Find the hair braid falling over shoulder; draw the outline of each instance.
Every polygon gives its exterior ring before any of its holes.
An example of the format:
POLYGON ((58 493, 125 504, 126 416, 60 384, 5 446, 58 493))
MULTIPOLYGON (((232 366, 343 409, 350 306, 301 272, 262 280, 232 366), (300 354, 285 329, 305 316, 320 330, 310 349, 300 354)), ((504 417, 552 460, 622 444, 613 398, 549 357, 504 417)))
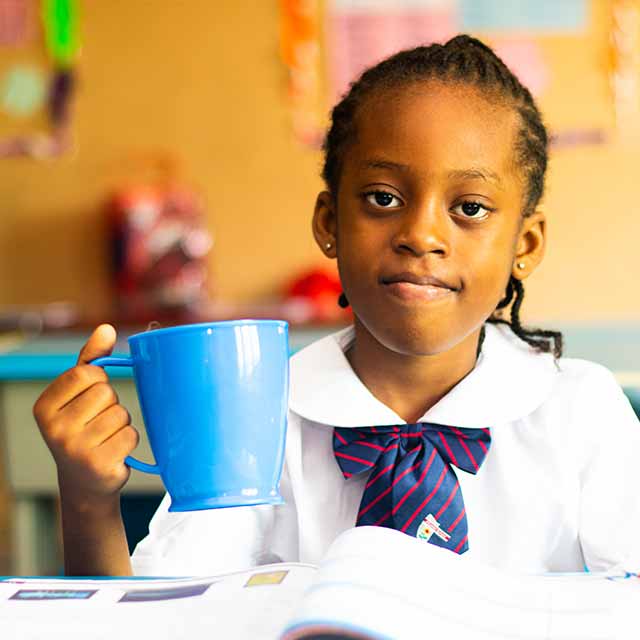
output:
POLYGON ((511 276, 507 288, 505 297, 498 305, 497 310, 502 309, 512 303, 510 311, 510 321, 492 315, 487 321, 494 324, 507 324, 518 337, 539 351, 553 353, 555 358, 561 357, 563 349, 563 337, 561 332, 534 328, 526 328, 522 326, 519 314, 524 297, 524 286, 521 280, 511 276), (515 292, 515 301, 513 298, 515 292))
MULTIPOLYGON (((331 123, 324 141, 324 161, 322 175, 331 194, 337 194, 345 151, 357 136, 356 117, 358 110, 367 98, 387 90, 405 87, 427 81, 433 81, 474 87, 492 99, 514 109, 520 121, 514 147, 514 160, 521 172, 525 187, 522 205, 522 215, 526 217, 533 213, 543 194, 548 157, 548 136, 539 111, 529 91, 490 48, 479 40, 463 33, 442 44, 437 43, 399 52, 365 71, 350 87, 348 91, 331 111, 331 123)), ((524 287, 520 280, 510 277, 505 297, 498 305, 496 312, 512 303, 510 321, 492 315, 487 322, 508 324, 517 336, 539 351, 552 353, 558 358, 562 353, 562 336, 560 332, 522 327, 519 314, 524 296, 524 287)), ((342 294, 341 307, 349 303, 342 294)), ((483 329, 479 349, 484 336, 483 329)))

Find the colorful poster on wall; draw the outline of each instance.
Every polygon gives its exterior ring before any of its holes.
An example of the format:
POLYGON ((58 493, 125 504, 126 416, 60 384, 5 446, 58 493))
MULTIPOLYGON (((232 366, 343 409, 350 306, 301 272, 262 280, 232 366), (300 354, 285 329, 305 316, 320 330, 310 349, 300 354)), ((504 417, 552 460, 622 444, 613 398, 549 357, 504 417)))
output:
POLYGON ((535 96, 539 96, 543 93, 549 82, 550 71, 541 48, 535 39, 526 37, 510 37, 506 38, 493 38, 489 43, 495 52, 518 78, 531 92, 535 96))
POLYGON ((615 0, 612 7, 612 31, 611 36, 612 62, 610 74, 610 84, 613 97, 614 114, 618 141, 624 144, 640 144, 640 0, 615 0))
POLYGON ((75 76, 74 66, 80 51, 79 8, 78 0, 0 0, 0 157, 15 156, 49 157, 59 155, 70 147, 70 108, 75 76))
POLYGON ((303 145, 315 148, 321 144, 323 128, 321 100, 322 101, 320 68, 320 6, 318 0, 281 0, 280 51, 282 60, 288 71, 287 90, 287 101, 293 134, 303 145))
POLYGON ((367 67, 400 50, 426 44, 445 41, 457 32, 457 0, 334 0, 330 3, 328 15, 328 61, 332 99, 336 100, 345 92, 349 84, 367 67))
POLYGON ((588 13, 588 0, 460 0, 460 10, 461 28, 465 31, 529 31, 562 33, 583 31, 587 27, 588 13))
POLYGON ((35 5, 37 0, 0 0, 0 47, 16 47, 28 44, 34 39, 36 30, 35 17, 37 12, 35 5))
MULTIPOLYGON (((589 0, 449 0, 326 0, 326 98, 328 109, 339 100, 364 69, 400 50, 447 40, 459 33, 468 33, 479 38, 493 48, 497 54, 536 98, 540 98, 551 84, 553 71, 543 36, 551 35, 574 39, 577 47, 588 31, 593 7, 589 0)), ((639 105, 630 92, 640 93, 640 71, 631 70, 630 59, 640 59, 640 53, 634 58, 626 52, 640 40, 640 27, 636 28, 629 6, 640 7, 640 0, 610 0, 618 9, 611 81, 620 123, 625 113, 630 113, 630 105, 639 105)), ((600 122, 591 127, 579 125, 550 133, 553 147, 567 147, 605 143, 607 136, 600 122)), ((306 85, 317 87, 320 83, 316 80, 306 85)), ((304 0, 283 0, 305 4, 304 0)), ((635 117, 635 121, 640 128, 640 117, 635 117)), ((629 116, 624 127, 629 130, 629 116)))
POLYGON ((0 85, 0 108, 11 117, 18 118, 28 117, 32 115, 42 107, 46 99, 47 87, 47 79, 43 70, 36 65, 16 65, 9 69, 2 79, 0 85))
MULTIPOLYGON (((446 40, 461 31, 466 13, 471 16, 464 2, 457 0, 333 0, 330 5, 328 24, 329 69, 333 98, 338 99, 357 76, 367 67, 399 50, 446 40)), ((548 84, 549 70, 541 50, 534 37, 516 36, 510 33, 504 36, 498 35, 492 38, 490 43, 509 67, 535 95, 540 95, 548 84)), ((500 24, 492 17, 500 14, 498 7, 504 7, 504 2, 479 2, 472 17, 481 26, 500 24)), ((536 18, 537 13, 532 10, 520 16, 518 24, 539 27, 544 26, 544 22, 536 18)), ((580 16, 575 14, 572 24, 578 24, 580 16)), ((564 24, 571 22, 565 17, 564 24)), ((573 6, 574 0, 567 0, 573 6)))

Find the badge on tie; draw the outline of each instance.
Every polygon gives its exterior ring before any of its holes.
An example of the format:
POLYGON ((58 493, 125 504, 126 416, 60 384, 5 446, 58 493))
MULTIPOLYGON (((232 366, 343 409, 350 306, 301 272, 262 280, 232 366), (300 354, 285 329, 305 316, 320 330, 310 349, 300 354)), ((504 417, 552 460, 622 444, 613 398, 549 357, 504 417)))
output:
POLYGON ((445 542, 449 541, 451 537, 447 532, 442 529, 432 514, 428 514, 419 526, 417 532, 416 537, 429 541, 432 535, 436 535, 445 542))

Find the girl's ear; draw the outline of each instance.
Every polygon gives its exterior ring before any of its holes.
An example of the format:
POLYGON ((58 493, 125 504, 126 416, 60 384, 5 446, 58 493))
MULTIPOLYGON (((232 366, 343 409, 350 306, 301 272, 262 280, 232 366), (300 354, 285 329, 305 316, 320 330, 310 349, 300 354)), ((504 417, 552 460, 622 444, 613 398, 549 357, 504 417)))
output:
POLYGON ((336 235, 337 223, 334 199, 328 191, 323 191, 318 194, 316 202, 312 223, 313 234, 318 245, 327 258, 335 258, 337 254, 336 247, 336 235))
POLYGON ((519 232, 518 237, 512 270, 512 275, 517 279, 522 280, 528 277, 532 273, 542 260, 544 256, 546 241, 546 218, 544 213, 541 209, 537 209, 533 214, 524 218, 519 232))

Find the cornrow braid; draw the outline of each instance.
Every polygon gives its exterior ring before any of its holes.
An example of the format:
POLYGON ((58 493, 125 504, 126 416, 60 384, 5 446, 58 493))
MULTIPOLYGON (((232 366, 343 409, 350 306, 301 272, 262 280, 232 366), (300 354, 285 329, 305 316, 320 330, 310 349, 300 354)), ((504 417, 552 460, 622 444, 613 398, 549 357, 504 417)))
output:
MULTIPOLYGON (((443 83, 468 85, 514 109, 519 116, 520 123, 515 142, 514 163, 519 169, 525 186, 522 207, 523 218, 533 213, 544 192, 544 181, 548 158, 548 136, 539 111, 530 93, 491 48, 475 38, 462 33, 443 44, 436 43, 399 52, 365 71, 350 87, 348 91, 332 110, 331 121, 323 146, 324 158, 322 176, 330 192, 337 195, 345 150, 357 137, 356 116, 366 99, 384 90, 395 89, 431 80, 443 83)), ((521 281, 511 277, 508 284, 505 297, 497 306, 496 312, 512 303, 510 322, 492 314, 488 322, 508 324, 518 337, 540 351, 553 353, 558 358, 562 353, 562 336, 559 332, 522 328, 519 314, 524 296, 524 288, 521 281)))

